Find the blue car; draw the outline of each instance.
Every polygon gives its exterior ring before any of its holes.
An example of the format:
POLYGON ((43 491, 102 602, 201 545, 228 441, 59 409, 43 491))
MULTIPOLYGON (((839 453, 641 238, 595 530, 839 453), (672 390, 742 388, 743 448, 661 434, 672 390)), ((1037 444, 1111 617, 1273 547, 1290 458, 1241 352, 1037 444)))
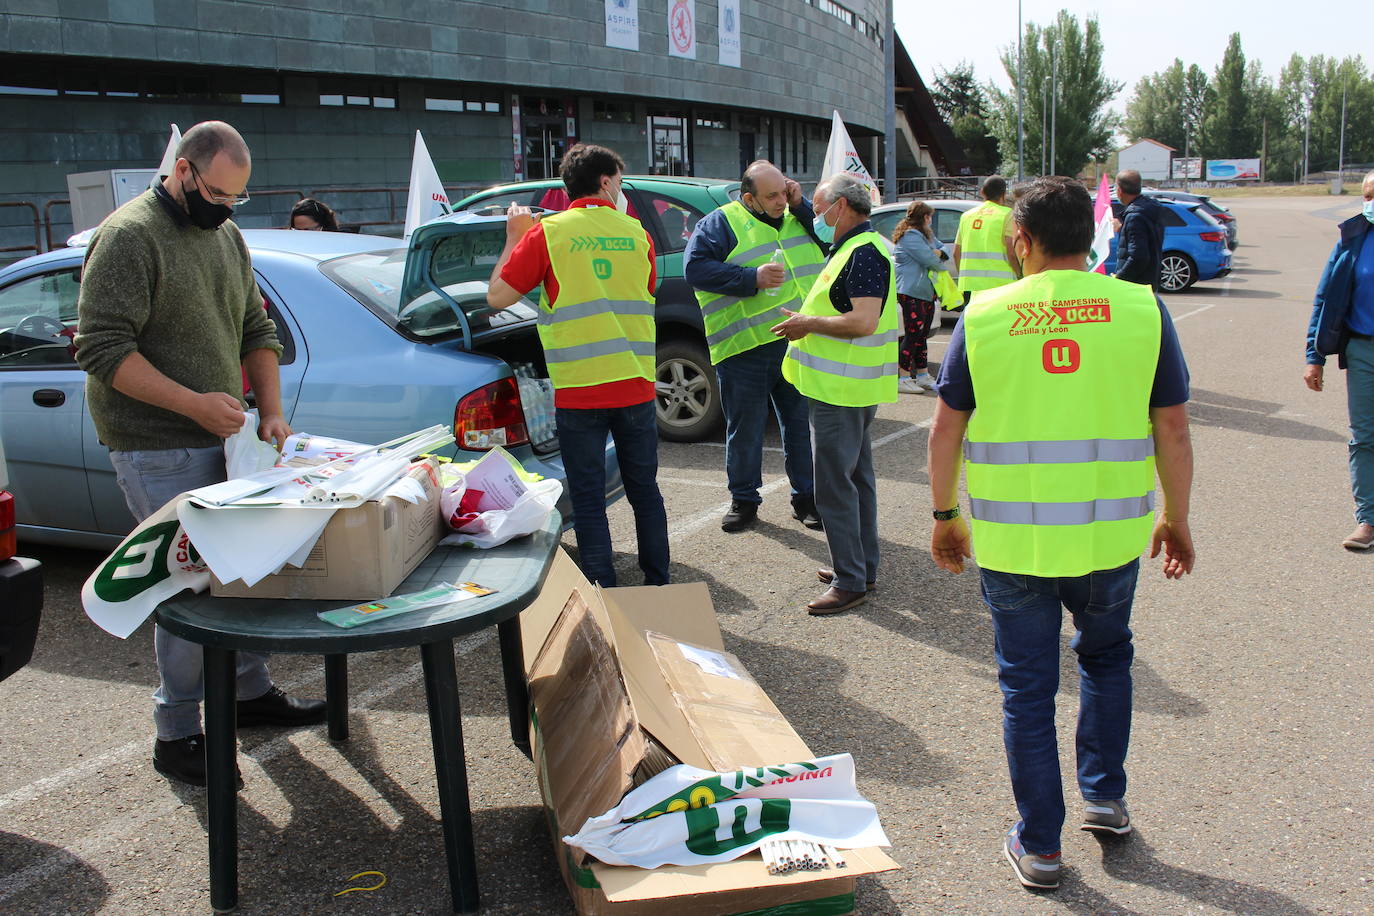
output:
MULTIPOLYGON (((244 230, 259 285, 284 347, 280 373, 284 412, 295 430, 375 444, 435 424, 452 425, 458 442, 447 451, 457 460, 469 460, 500 444, 535 472, 563 481, 565 475, 552 415, 551 392, 537 335, 535 302, 523 301, 502 312, 488 308, 485 297, 488 277, 505 241, 504 218, 461 214, 417 229, 408 246, 395 239, 354 234, 281 230, 244 230)), ((134 525, 116 481, 107 448, 98 441, 84 398, 85 375, 75 362, 73 344, 84 246, 33 256, 0 270, 0 440, 7 463, 20 540, 108 550, 134 525)), ((608 503, 623 495, 613 444, 607 443, 605 460, 608 503)), ((572 518, 566 490, 559 508, 568 524, 572 518)))
MULTIPOLYGON (((1231 269, 1231 252, 1226 229, 1206 212, 1202 205, 1156 198, 1161 208, 1165 228, 1161 265, 1161 291, 1173 293, 1185 290, 1195 283, 1225 276, 1231 269)), ((1113 236, 1106 268, 1108 273, 1115 273, 1117 237, 1113 236)), ((1119 219, 1122 205, 1113 198, 1111 206, 1119 219)))

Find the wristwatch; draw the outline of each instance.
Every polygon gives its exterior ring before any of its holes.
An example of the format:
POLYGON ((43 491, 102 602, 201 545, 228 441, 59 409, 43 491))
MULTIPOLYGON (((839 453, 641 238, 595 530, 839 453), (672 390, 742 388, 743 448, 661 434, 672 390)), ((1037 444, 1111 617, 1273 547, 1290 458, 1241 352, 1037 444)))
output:
POLYGON ((957 504, 953 508, 946 510, 934 510, 932 513, 934 519, 938 521, 948 521, 960 516, 960 510, 957 504))

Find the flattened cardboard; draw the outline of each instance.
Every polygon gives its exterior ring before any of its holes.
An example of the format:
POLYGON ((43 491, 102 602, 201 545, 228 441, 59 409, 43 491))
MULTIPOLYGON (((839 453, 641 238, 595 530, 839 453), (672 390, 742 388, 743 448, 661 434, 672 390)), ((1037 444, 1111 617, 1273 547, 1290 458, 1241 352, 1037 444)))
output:
POLYGON ((692 734, 708 761, 707 769, 725 771, 748 767, 760 767, 809 759, 812 753, 735 655, 717 650, 706 650, 706 654, 717 662, 726 674, 705 670, 683 651, 704 648, 651 631, 646 635, 659 669, 692 734))
POLYGON ((614 807, 631 787, 633 772, 645 755, 645 739, 638 725, 613 650, 579 590, 573 591, 528 674, 531 698, 540 717, 542 751, 550 799, 564 826, 573 833, 588 819, 614 807))
POLYGON ((389 596, 406 576, 428 556, 444 533, 439 509, 437 463, 428 458, 412 465, 408 475, 420 483, 425 495, 417 504, 395 497, 387 497, 335 512, 301 568, 289 565, 249 587, 241 579, 226 584, 211 576, 211 595, 222 597, 326 599, 362 601, 389 596))
MULTIPOLYGON (((751 698, 754 714, 775 724, 755 734, 750 746, 734 730, 725 738, 716 738, 704 711, 694 730, 657 660, 648 634, 661 634, 660 638, 723 652, 723 644, 707 588, 701 584, 603 590, 590 584, 561 549, 553 563, 540 597, 520 617, 525 664, 532 680, 560 653, 555 632, 574 597, 586 604, 586 620, 595 621, 613 645, 631 709, 640 726, 652 739, 633 747, 627 740, 611 768, 616 776, 589 785, 594 791, 606 794, 595 814, 611 809, 622 797, 609 798, 611 783, 630 784, 623 775, 663 762, 654 742, 683 762, 714 770, 707 753, 748 758, 741 766, 794 761, 815 756, 771 703, 751 698)), ((582 810, 595 807, 558 801, 564 793, 552 762, 566 750, 553 746, 571 739, 606 744, 604 737, 590 738, 591 727, 555 730, 549 693, 532 696, 535 714, 531 737, 541 788, 561 870, 579 916, 716 916, 751 913, 785 905, 853 896, 855 876, 899 868, 898 864, 877 848, 844 850, 848 869, 771 876, 757 853, 727 863, 690 867, 667 866, 650 870, 605 865, 567 846, 560 838, 579 829, 582 810)))

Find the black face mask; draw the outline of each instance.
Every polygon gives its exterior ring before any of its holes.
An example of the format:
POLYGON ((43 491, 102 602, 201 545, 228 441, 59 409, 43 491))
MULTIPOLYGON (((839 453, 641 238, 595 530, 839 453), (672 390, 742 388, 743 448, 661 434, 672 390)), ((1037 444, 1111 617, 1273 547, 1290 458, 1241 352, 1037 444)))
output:
POLYGON ((233 211, 231 207, 220 204, 214 204, 206 200, 195 186, 188 189, 183 183, 182 187, 186 202, 188 214, 191 222, 199 228, 206 230, 215 230, 231 216, 233 211))

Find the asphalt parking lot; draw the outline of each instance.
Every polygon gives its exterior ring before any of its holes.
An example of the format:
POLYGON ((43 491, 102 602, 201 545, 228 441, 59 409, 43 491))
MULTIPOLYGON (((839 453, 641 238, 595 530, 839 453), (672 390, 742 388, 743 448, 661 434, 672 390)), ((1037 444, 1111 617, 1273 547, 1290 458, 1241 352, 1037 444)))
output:
MULTIPOLYGON (((1312 289, 1335 236, 1335 222, 1359 209, 1349 198, 1236 199, 1241 242, 1233 275, 1168 298, 1192 370, 1196 474, 1192 519, 1199 559, 1192 577, 1169 583, 1145 560, 1132 624, 1137 632, 1136 695, 1129 796, 1137 830, 1129 839, 1105 843, 1071 828, 1064 833, 1064 885, 1052 895, 1022 891, 1000 855, 1001 834, 1015 819, 1003 758, 991 631, 973 572, 951 577, 930 563, 925 438, 935 399, 910 395, 880 410, 874 434, 883 558, 879 589, 865 606, 830 618, 808 617, 803 605, 821 591, 814 570, 828 561, 824 537, 792 520, 776 435, 765 460, 765 501, 755 528, 729 536, 718 529, 727 501, 721 444, 662 444, 660 481, 668 504, 675 580, 707 582, 730 650, 740 656, 816 753, 853 753, 864 792, 877 804, 902 870, 859 880, 857 913, 1334 914, 1374 912, 1368 812, 1374 810, 1370 600, 1374 558, 1339 548, 1352 523, 1346 463, 1344 379, 1332 365, 1321 395, 1302 387, 1303 340, 1312 289)), ((40 549, 48 584, 43 630, 34 663, 0 686, 0 913, 208 913, 204 792, 168 783, 151 769, 150 694, 156 683, 149 627, 122 643, 93 627, 80 610, 78 589, 99 555, 40 549)), ((419 653, 400 650, 356 657, 350 665, 352 741, 332 746, 321 727, 285 734, 256 728, 241 732, 240 913, 444 913, 448 897, 419 653), (364 869, 386 873, 384 888, 334 897, 364 869)), ((484 913, 570 914, 530 764, 509 742, 495 632, 470 637, 457 648, 484 913)), ((323 695, 319 658, 281 656, 271 666, 279 683, 303 695, 323 695)), ((622 584, 638 584, 630 509, 621 502, 611 512, 622 584)), ((1066 663, 1059 707, 1060 736, 1070 735, 1077 702, 1076 672, 1066 663)), ((1060 751, 1072 801, 1072 739, 1060 751)), ((938 361, 950 329, 931 341, 938 361)))

